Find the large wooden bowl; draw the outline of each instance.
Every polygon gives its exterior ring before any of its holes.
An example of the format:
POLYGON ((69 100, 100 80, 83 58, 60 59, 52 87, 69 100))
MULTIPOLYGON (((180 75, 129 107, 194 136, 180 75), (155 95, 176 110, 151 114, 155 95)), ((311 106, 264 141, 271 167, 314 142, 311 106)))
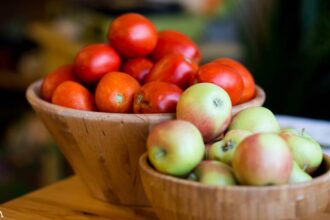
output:
MULTIPOLYGON (((175 118, 175 114, 121 114, 81 111, 54 105, 41 99, 39 93, 41 81, 37 81, 28 87, 26 95, 29 102, 39 117, 44 123, 73 169, 81 178, 91 192, 93 196, 99 199, 113 203, 118 204, 140 206, 149 205, 143 189, 139 174, 138 163, 139 158, 146 150, 145 145, 147 136, 151 127, 163 121, 175 118)), ((266 98, 264 92, 259 86, 257 89, 257 96, 249 102, 237 106, 233 108, 233 113, 249 106, 261 106, 266 98)))
POLYGON ((327 206, 329 200, 330 184, 330 158, 325 155, 322 165, 319 171, 320 175, 311 181, 303 183, 288 185, 258 187, 248 186, 209 186, 199 183, 162 174, 154 170, 148 160, 146 153, 140 159, 139 163, 141 176, 144 187, 149 200, 159 218, 163 220, 232 220, 264 220, 293 219, 300 217, 307 216, 317 212, 322 212, 327 206))

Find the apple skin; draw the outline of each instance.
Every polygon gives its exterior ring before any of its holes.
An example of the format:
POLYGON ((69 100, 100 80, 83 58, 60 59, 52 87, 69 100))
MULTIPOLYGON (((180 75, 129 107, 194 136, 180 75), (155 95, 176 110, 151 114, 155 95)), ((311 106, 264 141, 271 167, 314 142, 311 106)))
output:
POLYGON ((302 170, 310 174, 312 174, 320 165, 323 159, 323 154, 322 149, 318 142, 309 135, 304 132, 298 132, 294 130, 284 129, 280 133, 281 137, 286 141, 292 153, 294 159, 302 170))
POLYGON ((228 129, 230 130, 237 129, 241 129, 250 131, 254 133, 265 132, 274 132, 276 133, 280 131, 280 126, 274 114, 267 108, 260 106, 253 106, 255 107, 250 107, 242 110, 235 115, 233 117, 228 129))
POLYGON ((231 166, 232 166, 232 159, 237 146, 241 141, 247 137, 252 134, 250 131, 245 130, 241 130, 235 129, 236 130, 231 130, 226 133, 223 139, 212 144, 208 152, 208 159, 213 160, 217 160, 225 163, 231 166))
POLYGON ((290 150, 285 141, 285 140, 275 133, 256 133, 245 138, 237 147, 232 162, 235 175, 240 183, 246 185, 255 185, 259 186, 266 185, 275 185, 284 184, 288 182, 291 172, 293 159, 290 150))
POLYGON ((303 171, 295 161, 293 161, 292 172, 291 170, 289 181, 288 183, 291 184, 306 182, 312 180, 312 177, 307 173, 303 171))
POLYGON ((153 127, 147 138, 147 151, 149 160, 156 170, 163 173, 175 176, 185 176, 195 168, 203 158, 205 153, 205 146, 201 135, 198 129, 190 122, 181 120, 170 120, 161 123, 153 127))
POLYGON ((233 172, 232 168, 226 164, 221 162, 208 160, 201 161, 198 165, 188 177, 188 179, 200 182, 204 184, 211 185, 219 185, 223 186, 230 185, 237 185, 237 182, 233 172))
POLYGON ((185 90, 180 97, 178 103, 177 102, 176 115, 177 119, 186 120, 191 122, 198 128, 202 135, 205 143, 207 143, 217 138, 220 134, 226 130, 231 120, 231 114, 232 106, 230 98, 228 94, 225 90, 218 86, 214 84, 210 83, 196 83, 185 90))

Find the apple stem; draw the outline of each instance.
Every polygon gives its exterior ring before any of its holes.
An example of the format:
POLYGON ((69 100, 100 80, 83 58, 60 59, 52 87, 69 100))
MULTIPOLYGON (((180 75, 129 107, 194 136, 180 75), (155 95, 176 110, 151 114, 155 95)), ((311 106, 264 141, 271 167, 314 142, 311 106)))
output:
POLYGON ((305 128, 302 128, 301 133, 302 137, 303 136, 305 132, 305 128))
POLYGON ((194 173, 190 173, 188 177, 188 179, 194 181, 198 181, 198 176, 194 173))
POLYGON ((154 154, 154 155, 156 159, 163 158, 166 154, 166 150, 158 148, 159 149, 155 149, 154 154))
POLYGON ((222 146, 223 151, 226 151, 224 152, 228 151, 233 148, 234 145, 233 144, 232 140, 228 140, 224 146, 222 146))
POLYGON ((308 163, 305 162, 303 166, 303 171, 305 171, 308 167, 308 163))
POLYGON ((221 106, 222 104, 222 100, 220 98, 216 97, 213 101, 214 106, 217 107, 221 106))

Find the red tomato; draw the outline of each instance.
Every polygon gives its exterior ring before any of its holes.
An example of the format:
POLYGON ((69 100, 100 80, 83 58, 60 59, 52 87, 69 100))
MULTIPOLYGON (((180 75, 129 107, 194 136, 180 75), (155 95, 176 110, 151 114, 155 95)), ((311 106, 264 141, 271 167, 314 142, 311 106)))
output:
POLYGON ((95 107, 94 98, 90 91, 80 84, 76 82, 70 81, 66 81, 62 83, 56 88, 52 97, 52 103, 58 105, 66 107, 80 110, 95 111, 95 107))
POLYGON ((146 58, 134 58, 125 62, 122 68, 122 71, 129 74, 139 81, 140 85, 144 84, 144 80, 146 76, 150 73, 151 68, 153 67, 153 63, 149 60, 146 58))
POLYGON ((177 103, 182 92, 180 88, 174 84, 165 82, 156 81, 147 83, 141 87, 141 89, 135 94, 134 99, 134 113, 171 113, 175 112, 177 103))
POLYGON ((232 104, 232 105, 236 105, 240 100, 244 87, 242 78, 238 72, 233 68, 229 66, 222 64, 214 62, 210 62, 200 67, 197 78, 198 82, 210 82, 215 84, 221 87, 227 92, 230 97, 232 104))
POLYGON ((201 60, 201 53, 199 47, 187 36, 182 33, 172 30, 163 30, 165 31, 160 31, 158 34, 158 39, 157 44, 155 48, 151 54, 151 57, 154 62, 158 61, 166 55, 172 53, 179 53, 193 61, 198 64, 201 60))
POLYGON ((99 110, 103 112, 122 113, 127 113, 133 111, 133 106, 134 94, 140 89, 140 85, 137 80, 128 74, 120 72, 110 72, 103 77, 99 82, 96 87, 95 94, 95 98, 96 104, 99 110))
POLYGON ((251 73, 240 63, 239 62, 229 58, 220 58, 213 61, 215 62, 223 64, 230 66, 235 69, 241 76, 243 80, 244 87, 243 92, 240 99, 239 103, 242 103, 248 101, 254 97, 255 93, 255 82, 253 77, 251 73))
POLYGON ((175 84, 181 88, 184 89, 188 87, 194 81, 198 68, 196 64, 191 62, 191 61, 180 54, 168 54, 156 63, 150 72, 145 79, 145 82, 158 81, 163 81, 175 84))
POLYGON ((75 61, 75 69, 76 73, 81 80, 88 84, 95 84, 106 74, 113 71, 117 71, 121 64, 121 58, 117 53, 110 45, 106 44, 92 44, 81 49, 76 56, 75 61))
POLYGON ((42 82, 40 93, 42 98, 45 100, 50 102, 53 94, 57 86, 61 84, 62 82, 67 81, 74 81, 78 82, 78 79, 74 72, 74 66, 70 64, 71 65, 66 65, 62 66, 47 74, 44 78, 42 82))
POLYGON ((111 24, 108 31, 108 39, 112 46, 123 56, 127 58, 142 57, 147 55, 155 48, 157 41, 157 31, 155 27, 152 22, 145 17, 139 14, 135 13, 126 13, 116 18, 111 24))

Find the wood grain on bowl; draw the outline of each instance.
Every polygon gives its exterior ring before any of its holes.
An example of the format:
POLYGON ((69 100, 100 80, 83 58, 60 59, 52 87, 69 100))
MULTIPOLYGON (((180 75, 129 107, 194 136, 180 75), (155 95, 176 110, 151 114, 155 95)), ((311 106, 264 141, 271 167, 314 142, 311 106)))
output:
POLYGON ((81 177, 92 193, 96 198, 116 204, 133 205, 141 206, 148 205, 140 179, 138 167, 138 159, 146 150, 145 146, 146 140, 150 127, 163 121, 174 118, 172 114, 146 114, 142 115, 134 114, 115 114, 86 111, 80 111, 59 106, 43 101, 39 96, 40 81, 31 85, 27 92, 27 97, 34 110, 46 126, 75 172, 81 177))
POLYGON ((244 186, 209 186, 198 183, 161 174, 154 170, 148 161, 146 153, 139 160, 142 181, 148 198, 159 218, 163 220, 173 219, 178 220, 222 220, 226 219, 245 220, 252 220, 293 219, 306 217, 325 210, 329 202, 330 197, 330 160, 329 156, 324 155, 323 165, 321 170, 323 174, 308 182, 299 184, 260 187, 244 186))

